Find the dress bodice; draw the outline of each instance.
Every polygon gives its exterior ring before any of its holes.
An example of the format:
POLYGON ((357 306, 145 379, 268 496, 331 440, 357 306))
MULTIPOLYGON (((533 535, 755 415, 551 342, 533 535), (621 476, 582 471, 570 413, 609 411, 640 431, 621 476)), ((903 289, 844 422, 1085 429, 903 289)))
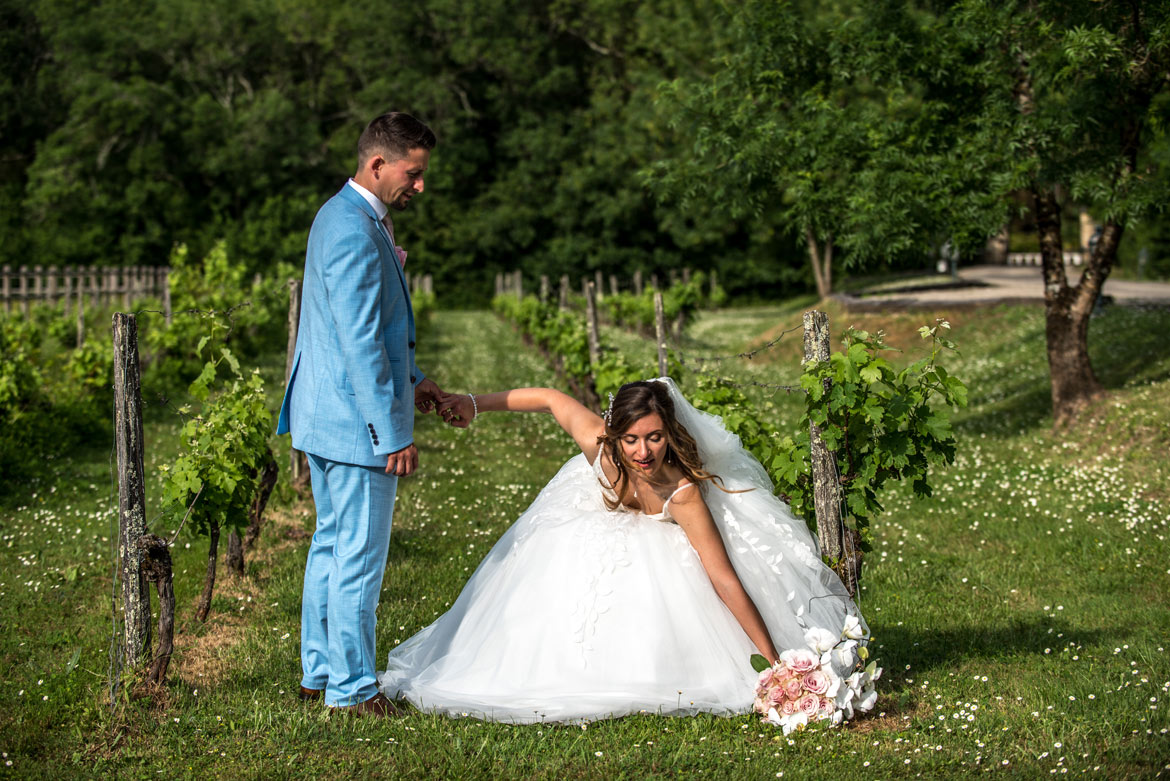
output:
POLYGON ((593 470, 599 481, 599 485, 602 495, 610 501, 618 501, 618 507, 615 511, 635 514, 652 520, 675 523, 669 512, 670 502, 682 489, 690 485, 690 481, 681 483, 664 502, 662 511, 655 513, 648 513, 640 509, 629 507, 619 502, 616 492, 610 485, 609 479, 605 474, 601 464, 601 457, 599 453, 593 463, 593 470))

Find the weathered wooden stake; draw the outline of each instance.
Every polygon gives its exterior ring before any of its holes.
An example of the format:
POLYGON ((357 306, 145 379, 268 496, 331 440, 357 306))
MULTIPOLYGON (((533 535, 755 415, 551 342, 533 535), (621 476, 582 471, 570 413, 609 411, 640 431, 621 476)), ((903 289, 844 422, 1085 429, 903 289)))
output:
MULTIPOLYGON (((287 387, 292 372, 299 326, 299 321, 301 305, 301 281, 296 279, 289 279, 287 283, 289 290, 288 338, 286 353, 285 387, 287 387)), ((302 463, 304 458, 300 452, 290 446, 290 475, 295 486, 301 482, 302 463)))
POLYGON ((76 313, 76 344, 78 348, 82 347, 84 343, 85 333, 85 309, 84 298, 79 289, 76 313))
POLYGON ((654 291, 655 320, 655 331, 657 347, 659 376, 667 376, 667 356, 666 333, 663 299, 661 291, 654 291))
POLYGON ((163 270, 163 280, 162 285, 165 321, 168 326, 172 324, 172 298, 169 271, 169 266, 163 270))
POLYGON ((30 301, 30 296, 28 274, 28 267, 23 265, 19 269, 19 275, 20 289, 22 312, 26 317, 29 313, 30 301))
POLYGON ((123 645, 125 658, 130 666, 137 669, 150 658, 150 594, 143 563, 144 554, 138 542, 145 532, 144 450, 141 411, 140 375, 136 321, 133 315, 115 313, 112 320, 114 361, 115 432, 119 490, 119 538, 125 635, 123 645))
POLYGON ((619 292, 617 276, 613 274, 609 274, 610 292, 612 296, 617 296, 619 292))
POLYGON ((504 291, 504 276, 502 272, 497 272, 495 276, 495 291, 494 295, 497 296, 503 295, 504 291))
POLYGON ((634 291, 635 295, 640 297, 643 292, 643 273, 640 269, 635 271, 633 281, 634 291))
MULTIPOLYGON (((826 447, 817 424, 810 424, 810 452, 814 497, 814 505, 822 554, 835 563, 834 567, 852 596, 857 589, 857 574, 854 558, 843 549, 845 531, 841 511, 841 497, 836 455, 826 447)), ((805 361, 828 361, 830 356, 830 336, 827 314, 811 309, 803 315, 805 361)), ((825 380, 826 399, 829 389, 829 382, 825 380)))
POLYGON ((0 270, 0 295, 3 299, 4 303, 5 312, 11 312, 11 283, 10 279, 11 271, 11 266, 5 265, 0 270))
POLYGON ((595 295, 598 301, 604 300, 604 284, 602 271, 598 268, 595 272, 594 280, 595 290, 595 295))
POLYGON ((568 301, 570 289, 569 275, 563 274, 560 279, 559 300, 558 305, 560 310, 564 310, 568 308, 568 301))
POLYGON ((588 335, 588 346, 591 365, 599 365, 601 358, 601 351, 598 316, 596 297, 596 290, 594 282, 590 280, 585 281, 586 312, 588 335))
POLYGON ((549 278, 545 273, 540 276, 540 302, 543 304, 547 302, 550 296, 550 291, 551 287, 549 278))

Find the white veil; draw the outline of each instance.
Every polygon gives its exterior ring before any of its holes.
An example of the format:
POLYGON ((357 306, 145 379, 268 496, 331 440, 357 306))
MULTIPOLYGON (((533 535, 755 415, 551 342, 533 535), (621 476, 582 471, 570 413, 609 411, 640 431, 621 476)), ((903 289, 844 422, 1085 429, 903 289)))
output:
POLYGON ((721 418, 696 409, 680 392, 671 377, 662 377, 652 380, 666 385, 674 405, 676 419, 695 440, 704 469, 721 478, 723 490, 716 486, 708 486, 703 497, 721 534, 735 571, 763 617, 778 650, 805 646, 804 633, 816 626, 840 635, 847 615, 857 616, 866 635, 868 630, 840 578, 821 561, 818 543, 802 520, 793 516, 788 506, 773 494, 773 485, 761 463, 744 448, 739 437, 724 427, 721 418))

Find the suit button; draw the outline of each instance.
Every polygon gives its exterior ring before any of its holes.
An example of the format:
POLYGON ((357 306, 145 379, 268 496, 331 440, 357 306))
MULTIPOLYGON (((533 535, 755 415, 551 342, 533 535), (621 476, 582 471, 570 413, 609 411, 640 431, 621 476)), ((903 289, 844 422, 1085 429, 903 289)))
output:
POLYGON ((376 447, 379 443, 379 442, 377 438, 375 438, 373 439, 373 443, 376 447))
POLYGON ((410 377, 410 381, 413 385, 416 381, 416 380, 415 376, 411 375, 410 377))
POLYGON ((415 342, 413 341, 409 341, 407 346, 411 349, 415 349, 415 342))

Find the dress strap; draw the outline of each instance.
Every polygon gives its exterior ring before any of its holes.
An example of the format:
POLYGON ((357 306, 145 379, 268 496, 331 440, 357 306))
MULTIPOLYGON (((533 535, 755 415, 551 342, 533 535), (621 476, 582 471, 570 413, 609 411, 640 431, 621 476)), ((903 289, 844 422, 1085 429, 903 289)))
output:
POLYGON ((670 503, 678 493, 686 488, 694 484, 688 481, 684 481, 679 485, 665 501, 663 506, 666 507, 666 505, 670 503))

